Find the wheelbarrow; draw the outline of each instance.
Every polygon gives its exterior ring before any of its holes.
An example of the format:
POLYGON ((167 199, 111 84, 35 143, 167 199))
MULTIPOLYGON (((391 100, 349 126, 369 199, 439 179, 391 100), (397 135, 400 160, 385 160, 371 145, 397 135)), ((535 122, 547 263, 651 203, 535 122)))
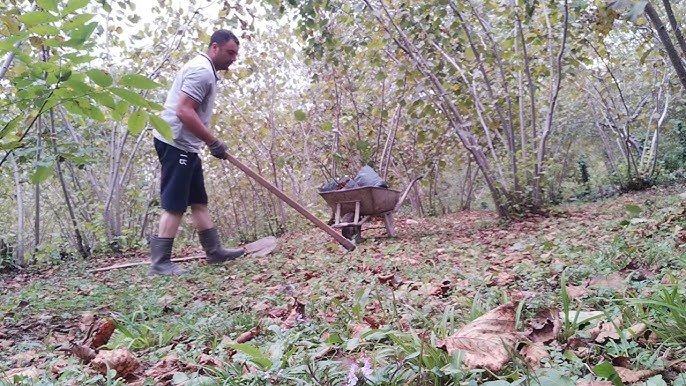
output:
POLYGON ((383 218, 386 231, 391 238, 396 236, 393 213, 399 210, 411 188, 423 176, 419 176, 412 180, 403 192, 391 189, 371 186, 329 191, 319 193, 331 208, 333 212, 333 228, 341 228, 343 236, 355 242, 361 241, 361 232, 363 224, 373 217, 379 217, 383 218))

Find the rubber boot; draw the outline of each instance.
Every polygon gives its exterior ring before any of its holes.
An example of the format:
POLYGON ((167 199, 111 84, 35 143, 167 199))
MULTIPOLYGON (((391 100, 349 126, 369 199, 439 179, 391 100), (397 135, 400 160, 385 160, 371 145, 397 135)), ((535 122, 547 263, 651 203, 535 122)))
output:
POLYGON ((174 238, 160 238, 156 236, 151 236, 150 241, 150 247, 151 263, 149 270, 148 275, 167 275, 178 276, 190 272, 177 266, 171 261, 171 255, 174 238))
POLYGON ((207 261, 211 264, 219 264, 236 259, 245 253, 244 248, 236 249, 226 249, 222 247, 218 232, 216 228, 212 228, 199 232, 199 239, 201 244, 207 255, 207 261))

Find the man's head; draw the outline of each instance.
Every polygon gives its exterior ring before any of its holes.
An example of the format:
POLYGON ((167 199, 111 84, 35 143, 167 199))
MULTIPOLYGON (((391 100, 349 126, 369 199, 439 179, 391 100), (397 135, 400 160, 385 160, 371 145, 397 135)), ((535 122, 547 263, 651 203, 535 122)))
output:
POLYGON ((225 30, 217 30, 211 37, 208 49, 208 55, 212 60, 216 70, 227 70, 231 64, 235 61, 238 53, 239 45, 239 40, 232 32, 225 30))

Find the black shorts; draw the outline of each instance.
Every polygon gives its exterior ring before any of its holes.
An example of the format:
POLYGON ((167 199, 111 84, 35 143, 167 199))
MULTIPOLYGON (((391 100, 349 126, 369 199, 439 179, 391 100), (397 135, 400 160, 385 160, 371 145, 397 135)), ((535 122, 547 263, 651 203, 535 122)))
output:
POLYGON ((161 166, 161 207, 167 211, 184 213, 189 205, 196 204, 200 204, 207 205, 208 199, 204 183, 204 177, 202 167, 201 160, 198 154, 184 151, 163 142, 155 138, 154 143, 155 147, 161 166))

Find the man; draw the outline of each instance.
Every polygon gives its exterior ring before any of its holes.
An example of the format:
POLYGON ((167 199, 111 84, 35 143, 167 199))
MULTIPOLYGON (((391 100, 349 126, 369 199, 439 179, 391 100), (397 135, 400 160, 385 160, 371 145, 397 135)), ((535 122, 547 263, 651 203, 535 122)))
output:
POLYGON ((212 35, 207 52, 197 56, 184 65, 177 75, 167 97, 161 117, 172 127, 174 141, 168 141, 158 132, 154 130, 154 143, 161 166, 161 205, 164 210, 161 216, 157 236, 151 236, 150 243, 151 265, 149 271, 150 275, 179 275, 189 272, 177 266, 171 261, 172 246, 185 211, 190 205, 192 220, 199 233, 200 242, 206 253, 208 262, 215 264, 223 263, 241 256, 245 251, 241 249, 224 249, 209 214, 201 160, 198 154, 204 144, 208 146, 212 156, 225 160, 228 156, 226 144, 213 135, 209 129, 216 93, 217 76, 216 71, 227 70, 236 59, 239 47, 239 40, 231 31, 219 30, 212 35))

